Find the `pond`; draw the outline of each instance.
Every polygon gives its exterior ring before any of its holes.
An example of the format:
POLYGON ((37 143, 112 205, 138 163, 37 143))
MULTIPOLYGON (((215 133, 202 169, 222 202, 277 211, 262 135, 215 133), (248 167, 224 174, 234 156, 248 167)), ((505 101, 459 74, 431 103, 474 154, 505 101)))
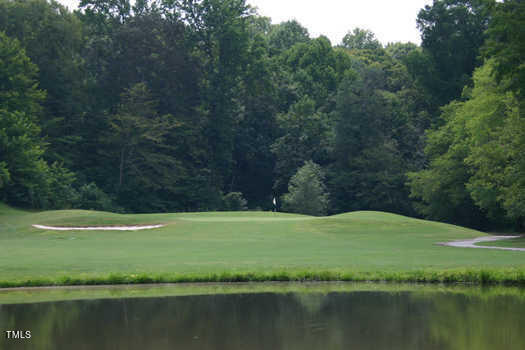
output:
POLYGON ((0 291, 0 349, 292 349, 440 349, 525 349, 525 292, 518 288, 494 288, 359 284, 327 283, 323 284, 291 284, 188 286, 173 286, 74 288, 36 290, 0 291), (29 338, 7 339, 7 331, 16 331, 19 336, 31 332, 29 338))

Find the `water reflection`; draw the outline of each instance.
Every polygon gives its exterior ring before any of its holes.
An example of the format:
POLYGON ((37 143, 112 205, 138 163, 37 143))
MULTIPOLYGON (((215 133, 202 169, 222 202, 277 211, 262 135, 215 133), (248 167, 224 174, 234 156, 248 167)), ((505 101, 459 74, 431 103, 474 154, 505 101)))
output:
POLYGON ((338 292, 329 294, 277 293, 215 295, 57 302, 17 305, 0 305, 0 331, 11 330, 31 330, 32 338, 25 340, 7 340, 4 335, 0 341, 0 349, 244 349, 440 349, 525 349, 523 330, 525 326, 525 302, 523 298, 511 296, 491 296, 487 298, 448 293, 374 292, 338 292))

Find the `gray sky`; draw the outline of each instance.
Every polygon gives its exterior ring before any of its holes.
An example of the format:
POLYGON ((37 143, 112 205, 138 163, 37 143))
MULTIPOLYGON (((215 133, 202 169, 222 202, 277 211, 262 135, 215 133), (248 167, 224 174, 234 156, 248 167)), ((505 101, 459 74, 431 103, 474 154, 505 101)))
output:
MULTIPOLYGON (((305 0, 246 0, 250 4, 259 8, 258 14, 272 18, 272 23, 277 23, 291 19, 295 19, 308 29, 312 37, 316 37, 322 34, 327 36, 331 41, 333 45, 339 44, 346 32, 356 27, 372 30, 383 44, 396 41, 420 43, 419 33, 416 27, 416 18, 419 10, 426 5, 431 4, 433 0, 325 0, 321 1, 305 0)), ((79 0, 57 0, 71 9, 76 8, 79 0)))

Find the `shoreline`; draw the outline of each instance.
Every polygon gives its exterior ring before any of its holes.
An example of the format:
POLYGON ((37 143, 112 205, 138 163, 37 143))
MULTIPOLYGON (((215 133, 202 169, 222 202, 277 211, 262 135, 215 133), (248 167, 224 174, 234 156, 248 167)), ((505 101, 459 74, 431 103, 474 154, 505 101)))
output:
POLYGON ((201 284, 228 283, 305 282, 357 282, 380 283, 416 283, 435 284, 440 283, 447 284, 464 283, 476 285, 496 285, 525 286, 525 265, 516 267, 488 268, 425 269, 421 270, 397 271, 370 271, 372 272, 315 270, 299 271, 250 272, 226 272, 206 274, 112 274, 89 277, 62 276, 53 278, 40 278, 21 280, 8 280, 0 281, 0 291, 9 289, 70 287, 83 286, 87 287, 132 285, 133 286, 194 283, 201 284))

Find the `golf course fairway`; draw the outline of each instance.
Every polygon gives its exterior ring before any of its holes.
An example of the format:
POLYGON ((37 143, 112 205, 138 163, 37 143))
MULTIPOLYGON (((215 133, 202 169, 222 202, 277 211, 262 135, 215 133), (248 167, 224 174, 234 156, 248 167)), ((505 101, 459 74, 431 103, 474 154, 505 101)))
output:
POLYGON ((26 212, 0 204, 0 287, 58 285, 182 282, 325 280, 498 283, 525 284, 525 252, 462 248, 441 246, 436 243, 479 237, 487 234, 478 231, 452 225, 422 220, 381 212, 361 211, 326 217, 317 217, 271 212, 219 212, 127 215, 81 210, 68 210, 37 212, 26 212), (33 224, 52 226, 102 226, 163 224, 163 227, 140 231, 59 231, 34 228, 33 224))

